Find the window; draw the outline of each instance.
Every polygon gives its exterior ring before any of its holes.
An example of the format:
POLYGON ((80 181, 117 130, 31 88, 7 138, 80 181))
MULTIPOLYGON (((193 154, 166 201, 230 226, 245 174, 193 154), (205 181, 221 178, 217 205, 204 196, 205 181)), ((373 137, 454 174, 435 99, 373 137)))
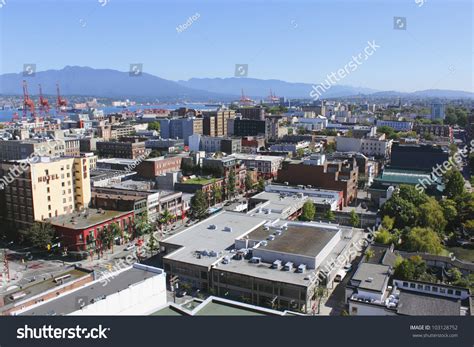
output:
POLYGON ((432 291, 434 292, 438 292, 438 287, 432 287, 432 291))
POLYGON ((456 290, 455 293, 456 296, 461 296, 461 291, 460 290, 456 290))
POLYGON ((357 315, 358 308, 356 307, 352 307, 351 310, 351 315, 357 315))
POLYGON ((410 288, 415 288, 415 283, 410 283, 410 288))
POLYGON ((408 287, 408 282, 403 282, 403 287, 408 287))
POLYGON ((439 292, 444 294, 445 292, 446 294, 446 289, 444 288, 440 288, 439 292))
POLYGON ((417 290, 418 289, 422 290, 423 289, 423 285, 422 284, 418 284, 417 286, 417 290))
POLYGON ((447 292, 450 296, 451 295, 453 294, 453 290, 452 289, 448 289, 447 292))
POLYGON ((431 287, 429 285, 425 285, 424 289, 428 291, 430 291, 431 287))

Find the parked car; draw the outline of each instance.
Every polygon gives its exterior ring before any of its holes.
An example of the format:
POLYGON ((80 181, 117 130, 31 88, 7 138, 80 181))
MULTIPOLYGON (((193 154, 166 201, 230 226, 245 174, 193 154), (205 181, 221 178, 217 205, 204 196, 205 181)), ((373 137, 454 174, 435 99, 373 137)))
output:
POLYGON ((137 246, 134 244, 128 244, 125 248, 126 251, 128 251, 132 250, 137 246))

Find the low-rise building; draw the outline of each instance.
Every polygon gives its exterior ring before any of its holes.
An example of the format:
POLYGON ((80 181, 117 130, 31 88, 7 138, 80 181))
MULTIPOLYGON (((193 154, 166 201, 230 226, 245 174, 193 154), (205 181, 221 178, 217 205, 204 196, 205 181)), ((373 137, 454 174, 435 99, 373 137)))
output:
POLYGON ((311 163, 299 161, 287 161, 283 162, 282 169, 278 171, 278 175, 277 182, 282 183, 288 182, 291 185, 297 185, 310 186, 314 188, 319 188, 339 191, 343 191, 344 201, 344 206, 347 206, 357 196, 358 178, 358 168, 355 159, 350 160, 345 160, 325 161, 319 165, 312 165, 311 163))
POLYGON ((407 132, 412 131, 413 127, 413 122, 406 121, 388 120, 377 120, 376 124, 378 128, 379 127, 382 126, 386 126, 391 128, 397 131, 407 132))
POLYGON ((182 156, 170 156, 168 157, 158 157, 145 160, 138 164, 136 170, 139 176, 149 179, 154 179, 158 176, 165 174, 169 172, 175 172, 180 170, 181 166, 182 156))
POLYGON ((134 211, 129 211, 123 212, 119 211, 95 209, 88 209, 81 212, 76 212, 46 219, 54 228, 60 239, 61 246, 65 252, 86 252, 91 253, 105 251, 105 245, 101 244, 99 234, 102 232, 111 232, 109 228, 110 224, 118 224, 122 231, 120 238, 124 237, 123 233, 133 234, 134 230, 134 211))
POLYGON ((272 307, 282 310, 289 309, 308 313, 313 311, 315 304, 314 289, 317 283, 316 276, 318 269, 349 246, 353 237, 358 234, 334 225, 319 223, 309 223, 267 220, 266 214, 221 212, 187 229, 160 242, 162 251, 160 255, 166 272, 195 287, 205 291, 211 290, 216 295, 247 302, 257 306, 272 307))
POLYGON ((104 277, 82 286, 70 293, 64 294, 45 302, 40 302, 15 314, 27 316, 32 315, 36 316, 61 315, 83 316, 132 315, 148 315, 166 306, 167 301, 166 286, 166 275, 162 269, 137 263, 130 266, 119 262, 119 266, 104 277))
POLYGON ((119 158, 136 159, 146 154, 145 142, 128 142, 108 141, 104 141, 96 143, 98 153, 100 157, 107 158, 119 158))
POLYGON ((242 162, 248 170, 256 170, 260 177, 269 178, 267 179, 276 177, 284 158, 279 156, 266 156, 251 154, 238 153, 234 153, 233 156, 242 162))

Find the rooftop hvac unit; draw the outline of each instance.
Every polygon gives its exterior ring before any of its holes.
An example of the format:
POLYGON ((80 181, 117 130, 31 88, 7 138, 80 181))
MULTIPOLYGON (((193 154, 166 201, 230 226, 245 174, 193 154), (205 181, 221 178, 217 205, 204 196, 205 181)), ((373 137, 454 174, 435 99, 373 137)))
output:
POLYGON ((373 278, 372 277, 368 277, 366 281, 370 283, 373 282, 373 278))
POLYGON ((226 227, 228 226, 224 227, 223 231, 224 230, 225 231, 232 232, 233 228, 232 230, 232 227, 226 227))
POLYGON ((250 263, 259 264, 261 262, 261 258, 259 257, 253 257, 250 259, 250 263))
POLYGON ((284 270, 287 271, 291 271, 293 268, 293 263, 291 262, 287 262, 284 267, 284 270))
POLYGON ((218 227, 216 225, 212 224, 210 225, 209 225, 208 229, 214 230, 218 227))
POLYGON ((280 269, 282 261, 281 263, 281 260, 276 260, 273 262, 271 267, 274 269, 280 269))
POLYGON ((274 235, 270 235, 267 239, 267 240, 272 241, 276 238, 275 237, 274 235))
POLYGON ((210 257, 216 257, 217 255, 218 254, 214 251, 210 251, 209 254, 210 257))
POLYGON ((306 265, 304 264, 300 264, 298 267, 298 272, 300 273, 304 273, 306 270, 306 265))
POLYGON ((264 240, 259 243, 263 246, 267 246, 268 242, 264 240))

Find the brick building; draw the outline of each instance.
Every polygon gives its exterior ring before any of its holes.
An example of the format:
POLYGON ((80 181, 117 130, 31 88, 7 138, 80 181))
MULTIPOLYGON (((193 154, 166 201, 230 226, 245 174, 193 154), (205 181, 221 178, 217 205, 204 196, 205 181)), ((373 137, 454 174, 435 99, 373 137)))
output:
POLYGON ((282 183, 287 182, 291 185, 309 185, 315 188, 327 189, 332 190, 343 191, 344 205, 347 206, 357 195, 358 171, 356 160, 333 161, 326 161, 321 165, 311 165, 305 164, 300 161, 284 161, 282 167, 278 172, 278 182, 282 183))
POLYGON ((182 156, 175 156, 173 157, 160 157, 148 159, 143 161, 137 166, 136 170, 138 174, 142 177, 150 179, 155 179, 155 177, 171 172, 179 171, 181 167, 182 156))

